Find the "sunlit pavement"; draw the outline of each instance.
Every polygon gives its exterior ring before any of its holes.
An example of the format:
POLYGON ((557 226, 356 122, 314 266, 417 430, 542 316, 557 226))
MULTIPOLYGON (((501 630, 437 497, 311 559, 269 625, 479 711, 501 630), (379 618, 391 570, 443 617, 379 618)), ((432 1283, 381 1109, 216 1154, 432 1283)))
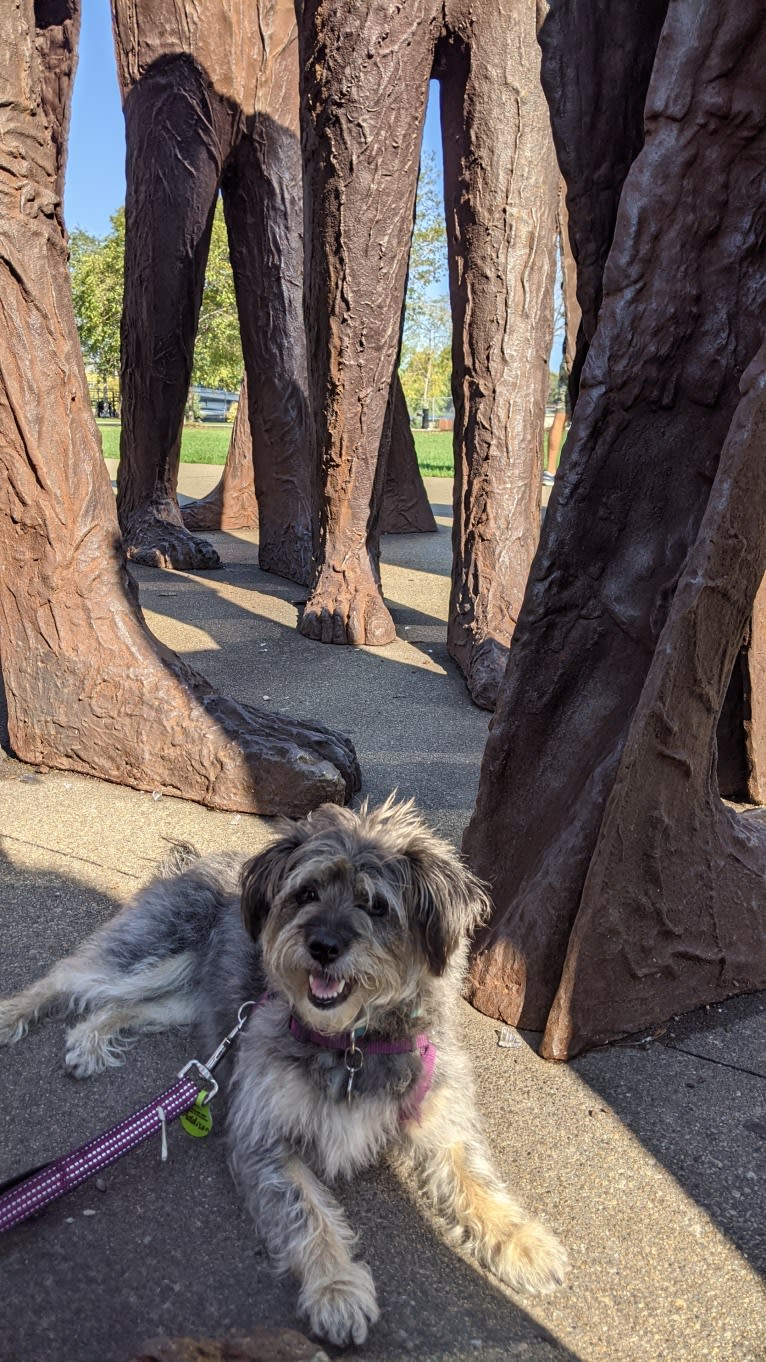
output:
MULTIPOLYGON (((448 1247, 406 1187, 377 1171, 342 1193, 378 1285, 383 1315, 364 1347, 343 1355, 386 1362, 404 1359, 581 1359, 585 1362, 760 1362, 766 1358, 766 1306, 756 1270, 766 1257, 763 1169, 766 1150, 766 1028, 762 1001, 750 997, 679 1020, 653 1039, 604 1049, 563 1067, 539 1060, 532 1035, 499 1049, 496 1024, 464 1007, 465 1035, 475 1058, 482 1112, 497 1161, 526 1204, 554 1227, 568 1247, 573 1266, 566 1288, 549 1298, 514 1298, 448 1247)), ((194 575, 135 570, 149 625, 218 687, 242 701, 321 721, 352 734, 363 767, 363 793, 378 799, 396 786, 457 842, 471 812, 489 716, 473 707, 444 642, 450 559, 450 485, 431 480, 439 535, 384 539, 384 588, 397 625, 397 642, 385 649, 341 649, 312 644, 295 630, 302 588, 259 572, 253 533, 215 534, 225 570, 194 575)), ((208 1335, 295 1323, 295 1290, 274 1280, 229 1182, 221 1139, 193 1141, 173 1127, 167 1165, 152 1143, 103 1173, 103 1191, 91 1182, 0 1242, 0 1359, 4 1362, 124 1362, 157 1335, 208 1335)), ((173 838, 203 849, 258 849, 271 837, 269 820, 228 814, 55 771, 36 771, 10 760, 0 761, 0 853, 3 865, 1 990, 10 993, 70 948, 136 890, 173 838)), ((63 1025, 52 1021, 0 1057, 3 1109, 0 1179, 61 1154, 160 1092, 195 1049, 181 1034, 145 1038, 128 1053, 126 1066, 80 1084, 63 1074, 63 1025)), ((183 466, 181 492, 196 496, 210 489, 220 469, 183 466)))

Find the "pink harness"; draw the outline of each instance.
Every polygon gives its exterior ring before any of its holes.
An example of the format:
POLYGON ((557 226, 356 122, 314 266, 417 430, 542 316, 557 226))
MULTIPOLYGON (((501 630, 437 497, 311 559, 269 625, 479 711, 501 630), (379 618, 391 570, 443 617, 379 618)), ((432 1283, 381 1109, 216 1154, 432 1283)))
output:
POLYGON ((386 1039, 373 1034, 357 1036, 355 1032, 348 1032, 337 1035, 327 1035, 304 1026, 295 1016, 291 1014, 288 1029, 296 1039, 325 1049, 344 1053, 345 1065, 349 1076, 347 1086, 347 1099, 351 1101, 354 1078, 363 1066, 366 1056, 419 1053, 422 1061, 420 1077, 403 1099, 400 1110, 400 1124, 410 1120, 420 1121, 423 1103, 432 1085, 436 1058, 436 1049, 426 1034, 399 1040, 386 1039))

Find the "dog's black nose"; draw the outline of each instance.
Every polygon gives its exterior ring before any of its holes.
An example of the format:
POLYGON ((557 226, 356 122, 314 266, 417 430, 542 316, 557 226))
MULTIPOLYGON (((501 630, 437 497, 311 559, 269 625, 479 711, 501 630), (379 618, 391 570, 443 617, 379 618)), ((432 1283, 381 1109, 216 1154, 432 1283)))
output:
POLYGON ((324 926, 311 926, 307 929, 306 942, 311 957, 321 965, 324 966, 334 961, 339 957, 349 944, 342 933, 324 926))

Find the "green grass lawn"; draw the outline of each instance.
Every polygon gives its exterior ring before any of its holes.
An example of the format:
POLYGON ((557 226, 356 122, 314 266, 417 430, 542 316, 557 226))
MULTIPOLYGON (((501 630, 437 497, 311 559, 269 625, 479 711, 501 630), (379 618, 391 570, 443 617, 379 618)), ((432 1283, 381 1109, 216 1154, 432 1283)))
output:
MULTIPOLYGON (((221 465, 225 463, 231 432, 231 425, 200 425, 184 426, 182 440, 181 458, 183 462, 203 464, 217 464, 221 465)), ((119 459, 120 426, 118 422, 98 422, 104 458, 119 459)))
MULTIPOLYGON (((231 432, 230 425, 201 425, 184 425, 181 452, 181 462, 224 465, 226 458, 231 432)), ((441 477, 453 477, 452 432, 438 432, 414 431, 414 437, 420 471, 424 476, 441 477)), ((98 425, 101 435, 104 458, 119 458, 120 423, 98 421, 98 425)))

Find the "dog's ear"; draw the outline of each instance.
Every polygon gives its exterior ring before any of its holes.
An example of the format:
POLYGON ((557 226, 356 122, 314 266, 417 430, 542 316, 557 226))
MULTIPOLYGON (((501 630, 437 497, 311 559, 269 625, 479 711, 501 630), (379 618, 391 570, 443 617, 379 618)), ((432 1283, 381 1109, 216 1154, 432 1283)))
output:
POLYGON ((413 838, 405 851, 409 883, 409 909, 420 935, 429 968, 436 976, 444 973, 452 957, 465 937, 469 936, 488 917, 491 905, 484 885, 462 862, 451 846, 425 831, 413 838))
POLYGON ((273 843, 265 850, 254 857, 243 866, 241 877, 241 911, 244 925, 251 938, 258 939, 269 911, 286 871, 292 854, 305 840, 306 834, 301 823, 291 826, 273 843))

